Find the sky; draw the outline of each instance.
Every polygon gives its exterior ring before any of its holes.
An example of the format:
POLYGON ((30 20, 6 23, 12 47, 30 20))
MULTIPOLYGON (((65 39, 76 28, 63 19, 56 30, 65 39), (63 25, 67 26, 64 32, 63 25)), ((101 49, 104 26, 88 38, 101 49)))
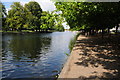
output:
POLYGON ((10 5, 14 2, 20 2, 23 6, 26 2, 27 3, 30 1, 35 1, 39 3, 43 11, 52 11, 56 9, 56 8, 53 2, 49 0, 1 0, 1 1, 5 6, 8 12, 9 9, 10 11, 10 5))

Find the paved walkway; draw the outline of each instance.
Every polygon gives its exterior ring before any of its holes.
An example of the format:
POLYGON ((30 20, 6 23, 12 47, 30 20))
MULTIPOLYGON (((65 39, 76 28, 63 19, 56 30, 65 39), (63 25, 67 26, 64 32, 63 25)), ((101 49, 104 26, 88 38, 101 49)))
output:
POLYGON ((99 80, 101 78, 116 78, 120 79, 120 46, 116 46, 116 45, 120 45, 120 41, 114 43, 110 43, 115 39, 109 38, 111 39, 105 38, 103 39, 99 37, 87 37, 80 35, 77 40, 75 45, 72 51, 70 56, 69 56, 68 60, 64 66, 64 67, 61 72, 58 79, 60 78, 64 79, 69 78, 79 78, 80 80, 89 79, 95 79, 99 80))

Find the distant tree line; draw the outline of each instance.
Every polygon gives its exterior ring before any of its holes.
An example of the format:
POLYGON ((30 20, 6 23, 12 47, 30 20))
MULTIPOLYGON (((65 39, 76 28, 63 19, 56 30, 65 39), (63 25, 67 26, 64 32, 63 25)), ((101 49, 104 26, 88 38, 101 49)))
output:
POLYGON ((40 31, 45 31, 52 30, 63 31, 64 29, 62 23, 62 21, 58 19, 62 19, 61 18, 57 13, 56 15, 55 11, 51 12, 47 11, 42 11, 41 7, 40 6, 37 2, 33 1, 30 1, 30 2, 24 5, 24 6, 19 3, 21 2, 15 2, 11 5, 11 9, 10 9, 7 14, 5 6, 1 3, 0 3, 2 6, 2 12, 1 10, 0 14, 2 14, 2 30, 5 31, 20 31, 25 30, 40 31))
POLYGON ((120 23, 120 2, 56 2, 55 4, 58 11, 62 11, 62 15, 65 19, 69 25, 71 29, 76 30, 83 30, 87 33, 91 34, 98 33, 96 32, 101 31, 103 35, 106 30, 109 34, 110 29, 116 26, 116 33, 120 23))
POLYGON ((50 12, 46 11, 42 11, 41 7, 40 6, 37 2, 33 1, 31 1, 23 6, 19 3, 21 2, 14 2, 11 6, 11 10, 8 11, 8 15, 4 6, 3 4, 2 9, 2 26, 3 30, 15 30, 19 31, 24 30, 43 31, 54 30, 63 31, 64 29, 62 23, 64 22, 64 18, 65 20, 70 27, 71 30, 83 30, 87 33, 90 34, 94 34, 98 32, 98 31, 102 31, 102 35, 103 34, 106 32, 110 33, 110 29, 116 26, 116 34, 120 23, 120 2, 56 2, 55 5, 57 9, 57 10, 50 12), (59 11, 63 12, 61 14, 57 14, 56 12, 60 12, 59 11))

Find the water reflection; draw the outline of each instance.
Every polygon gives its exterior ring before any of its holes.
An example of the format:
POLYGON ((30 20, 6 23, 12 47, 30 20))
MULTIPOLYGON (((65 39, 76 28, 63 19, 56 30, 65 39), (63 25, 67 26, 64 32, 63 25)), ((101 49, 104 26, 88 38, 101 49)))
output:
POLYGON ((52 33, 48 33, 32 34, 27 34, 27 33, 22 35, 18 34, 4 34, 2 40, 2 46, 3 52, 2 50, 3 56, 2 54, 3 70, 2 77, 5 78, 33 78, 50 77, 54 76, 53 77, 58 74, 59 74, 61 69, 67 58, 68 57, 64 54, 70 52, 69 47, 70 40, 74 37, 76 33, 70 32, 56 32, 52 33))
POLYGON ((24 38, 26 37, 22 38, 22 36, 18 37, 20 36, 15 36, 17 37, 14 37, 11 41, 9 45, 10 49, 14 56, 16 56, 16 58, 24 57, 25 56, 32 59, 35 58, 37 58, 40 53, 41 55, 41 51, 43 47, 46 51, 47 50, 49 49, 50 42, 51 40, 51 38, 46 38, 48 37, 42 38, 38 37, 32 38, 24 38))

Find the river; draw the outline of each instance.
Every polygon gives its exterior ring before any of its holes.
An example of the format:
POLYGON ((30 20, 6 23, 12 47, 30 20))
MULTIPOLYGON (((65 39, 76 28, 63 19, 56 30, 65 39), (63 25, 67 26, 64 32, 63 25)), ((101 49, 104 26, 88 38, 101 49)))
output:
POLYGON ((51 78, 57 76, 60 72, 62 68, 68 57, 65 53, 70 54, 70 50, 69 45, 70 47, 70 41, 73 40, 73 39, 77 33, 76 32, 72 32, 68 31, 66 32, 62 32, 44 33, 34 33, 16 34, 3 34, 2 37, 2 78, 51 78))

